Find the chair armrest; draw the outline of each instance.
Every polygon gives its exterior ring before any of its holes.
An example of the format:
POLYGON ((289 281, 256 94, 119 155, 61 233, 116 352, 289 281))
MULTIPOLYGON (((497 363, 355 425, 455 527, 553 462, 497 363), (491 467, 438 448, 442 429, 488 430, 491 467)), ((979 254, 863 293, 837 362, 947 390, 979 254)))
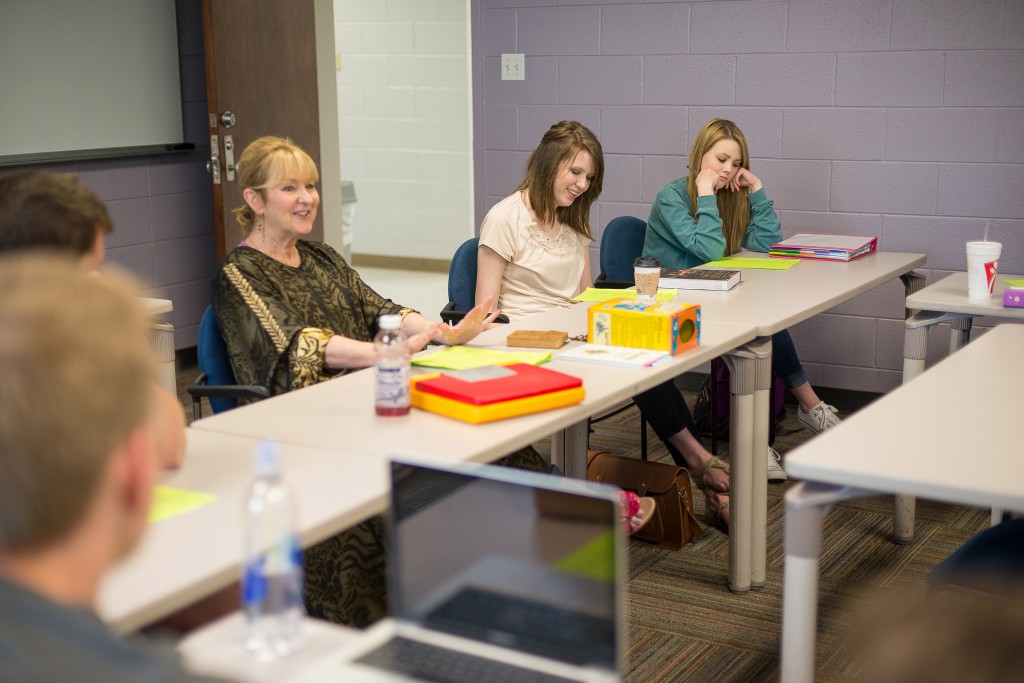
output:
MULTIPOLYGON (((455 302, 450 302, 441 310, 440 314, 442 321, 448 324, 453 325, 457 324, 466 315, 467 311, 457 311, 455 302)), ((505 314, 499 314, 493 322, 507 324, 511 321, 505 314)))
POLYGON ((270 397, 270 392, 266 387, 258 385, 207 385, 208 378, 206 373, 201 373, 194 382, 188 386, 186 390, 193 400, 193 419, 200 420, 200 401, 203 396, 209 399, 262 399, 270 397))

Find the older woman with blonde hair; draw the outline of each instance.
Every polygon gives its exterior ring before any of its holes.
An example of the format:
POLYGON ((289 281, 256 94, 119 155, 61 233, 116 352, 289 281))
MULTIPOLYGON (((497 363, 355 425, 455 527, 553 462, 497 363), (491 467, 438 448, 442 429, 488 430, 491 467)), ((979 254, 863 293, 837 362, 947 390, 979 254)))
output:
MULTIPOLYGON (((245 204, 234 211, 246 239, 225 257, 215 282, 214 307, 238 382, 266 386, 273 395, 294 390, 374 364, 373 340, 381 314, 400 314, 410 353, 416 352, 433 340, 450 345, 470 341, 497 316, 489 313, 490 299, 472 309, 458 325, 448 328, 386 298, 371 289, 331 246, 305 239, 311 232, 320 200, 316 185, 319 176, 312 158, 290 140, 268 136, 257 139, 244 150, 237 167, 245 204)), ((306 607, 311 615, 355 626, 365 626, 386 614, 382 518, 375 517, 306 550, 306 607)), ((499 464, 547 471, 547 466, 531 448, 504 458, 499 464)), ((367 410, 372 410, 372 397, 367 396, 367 410)))

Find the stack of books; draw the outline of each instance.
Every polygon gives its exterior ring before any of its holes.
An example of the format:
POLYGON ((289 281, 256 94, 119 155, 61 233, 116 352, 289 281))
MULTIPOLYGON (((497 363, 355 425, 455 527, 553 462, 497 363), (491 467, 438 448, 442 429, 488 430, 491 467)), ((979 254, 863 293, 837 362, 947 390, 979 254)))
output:
POLYGON ((570 405, 581 402, 586 395, 580 378, 543 367, 521 363, 506 365, 493 365, 411 378, 411 403, 415 407, 471 423, 483 423, 570 405))
POLYGON ((658 286, 667 289, 683 289, 728 291, 741 281, 741 273, 737 270, 719 270, 690 268, 686 269, 674 268, 662 268, 658 286))
POLYGON ((827 260, 844 262, 853 260, 874 252, 877 246, 877 237, 863 236, 816 234, 798 234, 770 246, 769 255, 776 257, 827 260))

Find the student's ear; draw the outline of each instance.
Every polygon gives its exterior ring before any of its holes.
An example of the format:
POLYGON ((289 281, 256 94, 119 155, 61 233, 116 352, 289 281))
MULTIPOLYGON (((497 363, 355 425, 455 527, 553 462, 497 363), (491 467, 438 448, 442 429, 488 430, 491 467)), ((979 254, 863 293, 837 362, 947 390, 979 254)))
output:
POLYGON ((124 510, 138 527, 138 534, 144 529, 152 503, 154 486, 156 481, 157 464, 154 446, 153 432, 150 425, 144 423, 134 428, 125 441, 119 454, 122 459, 120 490, 120 494, 124 510))

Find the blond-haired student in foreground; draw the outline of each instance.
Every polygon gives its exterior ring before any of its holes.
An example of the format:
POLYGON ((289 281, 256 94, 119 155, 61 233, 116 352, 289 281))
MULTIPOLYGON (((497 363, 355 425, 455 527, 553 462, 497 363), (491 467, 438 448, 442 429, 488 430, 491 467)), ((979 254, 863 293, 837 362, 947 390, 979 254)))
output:
POLYGON ((148 323, 129 286, 118 277, 91 278, 70 259, 36 254, 0 257, 0 681, 93 681, 116 682, 204 680, 186 674, 171 654, 119 639, 95 615, 98 588, 105 573, 135 547, 145 530, 158 463, 159 420, 154 423, 156 364, 148 343, 148 323))

